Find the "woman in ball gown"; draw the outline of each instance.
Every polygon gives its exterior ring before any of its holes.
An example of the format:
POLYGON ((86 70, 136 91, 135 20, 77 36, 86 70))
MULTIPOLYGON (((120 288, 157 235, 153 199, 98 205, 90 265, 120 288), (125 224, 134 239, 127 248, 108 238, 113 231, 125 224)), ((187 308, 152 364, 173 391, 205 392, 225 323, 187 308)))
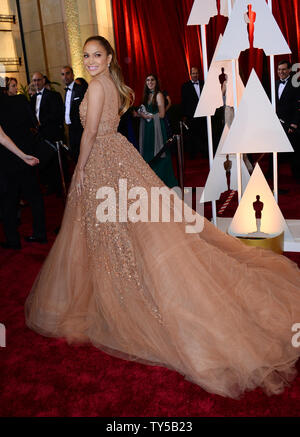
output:
POLYGON ((163 94, 160 90, 158 78, 155 75, 151 74, 147 76, 145 81, 144 90, 143 105, 144 111, 138 111, 138 114, 141 118, 140 125, 139 140, 140 152, 147 163, 149 163, 154 171, 167 186, 172 187, 179 185, 174 174, 170 150, 163 153, 160 157, 153 161, 153 159, 160 151, 164 146, 168 139, 165 121, 166 111, 165 102, 165 98, 163 94))
MULTIPOLYGON (((292 346, 292 326, 300 320, 300 273, 298 267, 286 258, 265 250, 247 247, 236 239, 221 232, 205 219, 203 231, 198 233, 186 233, 185 222, 151 222, 132 220, 99 220, 99 187, 111 188, 118 196, 120 180, 127 181, 128 188, 143 187, 147 195, 153 187, 164 187, 163 183, 150 168, 132 145, 117 131, 120 115, 130 104, 130 90, 124 85, 113 49, 103 37, 96 36, 88 39, 84 47, 84 64, 92 79, 81 106, 81 116, 84 127, 79 160, 71 184, 61 230, 26 302, 26 320, 28 327, 45 336, 62 337, 69 342, 88 342, 115 356, 144 363, 163 366, 177 371, 206 390, 224 396, 237 398, 245 391, 261 387, 269 394, 279 394, 296 375, 295 366, 300 350, 292 346)), ((108 209, 116 205, 113 197, 106 196, 108 209)), ((124 215, 124 204, 117 206, 117 214, 124 215)))

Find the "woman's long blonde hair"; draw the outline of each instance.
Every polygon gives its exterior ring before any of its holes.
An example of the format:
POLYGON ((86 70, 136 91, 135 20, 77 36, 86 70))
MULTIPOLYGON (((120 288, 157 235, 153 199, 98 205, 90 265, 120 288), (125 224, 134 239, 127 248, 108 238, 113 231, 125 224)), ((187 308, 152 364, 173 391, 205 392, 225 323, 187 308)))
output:
POLYGON ((115 84, 118 90, 120 96, 121 104, 119 110, 119 116, 125 113, 133 103, 135 98, 134 91, 129 87, 125 85, 123 75, 115 54, 114 50, 111 46, 108 40, 101 36, 97 35, 96 36, 92 36, 88 38, 85 42, 84 46, 91 41, 96 41, 100 43, 104 48, 107 54, 112 56, 112 58, 109 69, 111 77, 115 84))

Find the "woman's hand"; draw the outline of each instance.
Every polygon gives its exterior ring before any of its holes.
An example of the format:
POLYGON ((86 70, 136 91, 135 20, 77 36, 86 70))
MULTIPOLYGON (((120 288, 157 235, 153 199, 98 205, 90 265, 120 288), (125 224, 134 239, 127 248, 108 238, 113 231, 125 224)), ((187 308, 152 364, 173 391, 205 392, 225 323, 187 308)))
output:
POLYGON ((76 168, 75 181, 75 185, 76 191, 78 195, 81 195, 84 185, 85 174, 83 169, 76 168))
POLYGON ((149 113, 145 114, 144 113, 140 113, 141 117, 145 119, 146 120, 152 119, 153 118, 153 114, 149 113))
POLYGON ((28 155, 24 155, 24 157, 22 158, 25 163, 31 166, 34 166, 39 164, 39 159, 35 157, 28 155))

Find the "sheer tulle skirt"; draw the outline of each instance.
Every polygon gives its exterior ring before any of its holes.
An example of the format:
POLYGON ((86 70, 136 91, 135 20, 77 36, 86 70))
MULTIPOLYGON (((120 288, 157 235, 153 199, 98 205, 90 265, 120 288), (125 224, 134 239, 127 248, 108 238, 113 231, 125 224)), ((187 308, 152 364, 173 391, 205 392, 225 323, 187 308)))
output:
POLYGON ((66 338, 69 342, 90 342, 99 348, 117 357, 172 368, 206 390, 224 396, 238 398, 244 391, 261 387, 269 394, 279 394, 296 375, 294 366, 300 351, 292 346, 292 325, 300 321, 300 274, 297 266, 286 258, 267 251, 247 247, 235 239, 222 233, 205 219, 204 231, 199 234, 186 234, 184 223, 97 223, 95 211, 97 207, 96 192, 101 185, 118 186, 119 178, 126 178, 130 186, 143 186, 149 191, 152 186, 163 186, 161 182, 127 141, 118 134, 100 140, 95 144, 86 169, 85 195, 77 199, 72 185, 60 233, 34 285, 26 303, 26 321, 28 326, 43 335, 66 338))

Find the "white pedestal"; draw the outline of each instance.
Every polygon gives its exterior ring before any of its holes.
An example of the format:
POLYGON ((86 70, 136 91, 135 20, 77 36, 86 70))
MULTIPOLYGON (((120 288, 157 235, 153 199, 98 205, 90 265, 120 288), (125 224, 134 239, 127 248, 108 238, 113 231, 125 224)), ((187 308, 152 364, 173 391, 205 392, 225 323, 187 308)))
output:
POLYGON ((293 239, 294 240, 290 239, 289 240, 285 239, 284 246, 284 251, 289 252, 300 252, 300 220, 294 220, 290 219, 292 220, 286 220, 286 222, 289 228, 292 235, 293 239))
MULTIPOLYGON (((292 239, 285 235, 284 246, 284 251, 287 252, 300 252, 300 220, 286 220, 286 222, 292 235, 292 239)), ((218 217, 217 220, 217 227, 221 230, 226 233, 228 228, 229 227, 232 220, 232 218, 222 218, 218 217)))

